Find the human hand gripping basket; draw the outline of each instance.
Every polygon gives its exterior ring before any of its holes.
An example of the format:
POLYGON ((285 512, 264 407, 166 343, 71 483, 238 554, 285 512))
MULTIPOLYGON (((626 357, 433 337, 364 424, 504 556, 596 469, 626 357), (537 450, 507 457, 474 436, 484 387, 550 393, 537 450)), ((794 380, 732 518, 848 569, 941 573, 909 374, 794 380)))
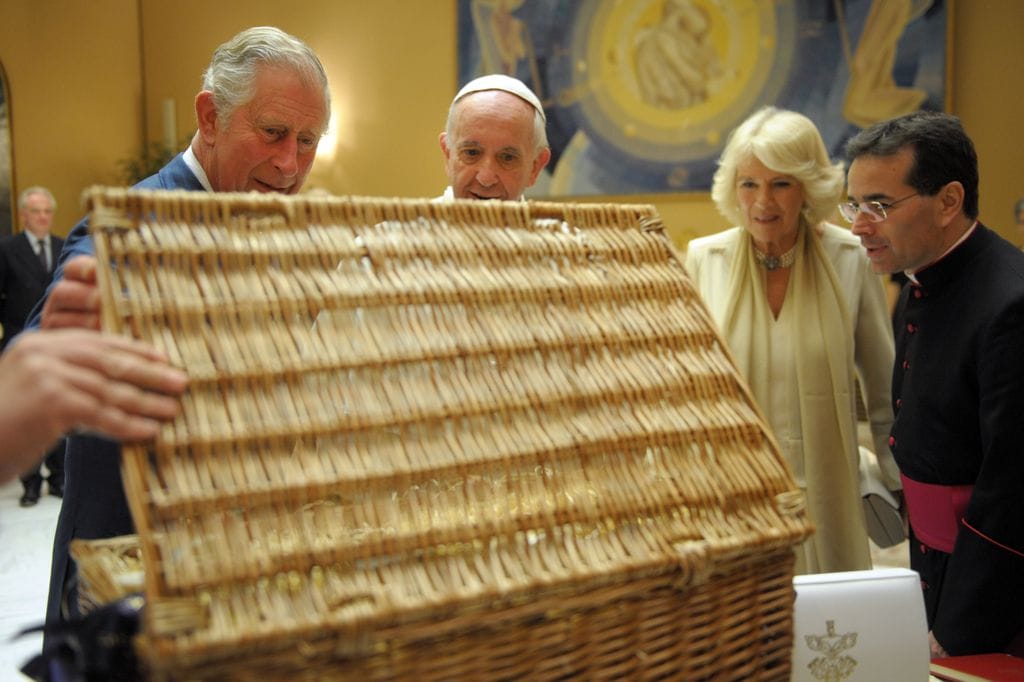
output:
MULTIPOLYGON (((786 680, 792 641, 792 549, 812 531, 791 476, 651 206, 268 196, 96 189, 87 195, 98 260, 104 330, 153 342, 191 376, 181 416, 149 443, 124 447, 123 478, 138 534, 146 607, 136 649, 153 679, 580 679, 613 678, 786 680)), ((110 598, 119 581, 99 579, 110 598)))

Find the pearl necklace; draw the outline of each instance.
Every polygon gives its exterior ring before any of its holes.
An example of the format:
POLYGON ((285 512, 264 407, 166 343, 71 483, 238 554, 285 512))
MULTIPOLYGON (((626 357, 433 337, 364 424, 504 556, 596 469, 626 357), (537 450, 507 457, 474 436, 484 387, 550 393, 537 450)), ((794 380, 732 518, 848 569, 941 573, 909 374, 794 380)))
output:
POLYGON ((757 262, 769 271, 773 271, 782 268, 787 268, 793 265, 795 260, 796 248, 795 244, 791 249, 779 256, 768 255, 762 252, 755 247, 754 252, 755 258, 757 262))

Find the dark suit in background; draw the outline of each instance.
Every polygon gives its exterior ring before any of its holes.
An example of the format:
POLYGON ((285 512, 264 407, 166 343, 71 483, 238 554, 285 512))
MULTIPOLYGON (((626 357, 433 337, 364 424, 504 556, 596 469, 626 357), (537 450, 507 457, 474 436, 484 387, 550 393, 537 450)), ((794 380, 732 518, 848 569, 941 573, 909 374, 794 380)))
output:
MULTIPOLYGON (((4 350, 17 334, 21 332, 32 309, 43 296, 52 278, 52 270, 48 270, 33 247, 33 243, 25 231, 0 239, 0 323, 3 329, 0 338, 0 353, 4 350)), ((47 482, 51 493, 57 496, 63 495, 65 443, 62 439, 46 455, 44 460, 48 471, 47 482)), ((21 478, 25 491, 24 499, 38 500, 43 478, 40 463, 31 470, 22 474, 21 478)), ((52 235, 47 235, 50 245, 51 263, 55 263, 63 245, 63 239, 52 235)))

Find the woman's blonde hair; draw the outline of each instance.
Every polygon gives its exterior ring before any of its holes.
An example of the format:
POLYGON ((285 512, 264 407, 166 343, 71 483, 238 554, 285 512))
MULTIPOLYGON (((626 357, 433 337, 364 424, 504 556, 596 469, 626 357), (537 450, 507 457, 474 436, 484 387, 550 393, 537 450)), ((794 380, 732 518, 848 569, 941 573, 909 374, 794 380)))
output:
POLYGON ((742 225, 744 219, 739 207, 736 190, 737 167, 753 157, 773 171, 794 177, 802 186, 805 200, 800 213, 810 225, 817 224, 832 215, 844 190, 844 163, 831 161, 821 136, 814 123, 802 114, 769 106, 756 111, 731 133, 718 163, 718 169, 714 175, 711 196, 719 211, 734 224, 742 225))

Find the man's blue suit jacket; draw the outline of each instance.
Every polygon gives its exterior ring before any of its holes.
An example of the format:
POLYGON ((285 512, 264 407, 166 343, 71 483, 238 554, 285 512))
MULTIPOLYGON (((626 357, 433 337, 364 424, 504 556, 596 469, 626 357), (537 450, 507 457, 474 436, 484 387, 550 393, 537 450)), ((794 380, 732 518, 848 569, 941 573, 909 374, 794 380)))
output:
MULTIPOLYGON (((47 627, 78 615, 76 570, 69 556, 69 546, 72 539, 99 539, 135 533, 123 488, 120 466, 120 443, 96 436, 75 434, 68 437, 66 453, 64 496, 55 532, 46 617, 47 627)), ((34 310, 30 318, 29 328, 39 328, 42 306, 54 285, 63 278, 64 266, 69 259, 82 254, 94 255, 93 239, 88 232, 88 219, 85 218, 74 227, 67 237, 53 281, 44 298, 34 310)), ((158 172, 134 186, 143 189, 178 189, 203 191, 203 187, 179 154, 158 172)))

